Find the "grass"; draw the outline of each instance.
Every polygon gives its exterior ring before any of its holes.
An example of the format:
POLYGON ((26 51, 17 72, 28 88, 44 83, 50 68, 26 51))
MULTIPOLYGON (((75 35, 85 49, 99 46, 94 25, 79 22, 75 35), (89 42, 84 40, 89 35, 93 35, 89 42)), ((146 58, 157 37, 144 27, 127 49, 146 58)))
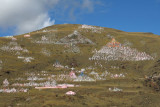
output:
MULTIPOLYGON (((154 105, 159 105, 159 101, 157 100, 159 97, 157 93, 146 88, 141 85, 143 87, 137 88, 137 86, 127 86, 134 83, 132 82, 128 82, 124 81, 127 83, 120 82, 120 88, 124 89, 123 92, 109 92, 107 87, 111 87, 116 86, 118 80, 114 80, 109 83, 107 82, 109 81, 97 82, 93 84, 87 83, 83 84, 81 82, 82 86, 77 88, 59 89, 52 89, 40 90, 32 89, 27 93, 7 94, 1 94, 0 99, 0 105, 3 106, 3 104, 6 106, 19 106, 17 105, 24 106, 38 106, 36 105, 43 106, 58 106, 56 107, 66 106, 70 107, 71 106, 80 106, 78 107, 85 106, 91 106, 89 107, 96 106, 102 107, 109 106, 116 106, 120 107, 127 106, 127 107, 131 106, 135 106, 144 107, 142 106, 150 107, 154 105), (69 96, 65 95, 65 92, 72 90, 78 93, 74 96, 69 96), (3 102, 7 102, 8 103, 1 103, 3 102), (143 98, 148 98, 148 100, 143 98), (134 102, 137 101, 138 103, 134 102)), ((136 82, 135 82, 135 84, 140 84, 136 82)))
MULTIPOLYGON (((69 49, 64 47, 64 45, 50 44, 41 44, 33 43, 33 41, 42 39, 40 37, 45 35, 54 41, 57 41, 78 29, 80 25, 64 24, 66 25, 56 25, 52 26, 36 31, 30 33, 31 38, 24 38, 22 34, 14 37, 17 38, 17 42, 20 46, 29 50, 29 53, 19 52, 22 54, 19 56, 30 56, 35 58, 31 63, 24 63, 23 60, 17 58, 18 55, 15 55, 15 52, 9 52, 0 50, 0 60, 3 60, 2 68, 0 71, 0 85, 6 77, 12 83, 16 83, 15 78, 21 77, 26 79, 28 77, 24 75, 26 72, 39 73, 39 71, 50 71, 49 75, 62 73, 53 67, 53 63, 57 60, 62 64, 72 67, 71 63, 76 64, 75 68, 79 70, 86 67, 90 66, 94 66, 94 62, 87 59, 93 55, 92 51, 95 49, 99 50, 103 46, 111 40, 107 35, 109 34, 114 37, 118 41, 123 44, 127 41, 132 43, 131 48, 135 48, 141 52, 145 52, 150 55, 156 55, 155 59, 150 61, 141 61, 137 62, 125 61, 110 61, 106 63, 101 62, 105 68, 106 66, 108 72, 115 73, 128 73, 127 77, 124 79, 114 79, 108 78, 104 81, 91 82, 87 82, 73 83, 76 84, 80 84, 80 87, 64 89, 57 89, 37 90, 32 87, 27 87, 30 88, 29 93, 14 93, 8 94, 4 93, 0 93, 0 107, 11 106, 25 106, 32 107, 39 106, 46 107, 50 106, 57 107, 69 107, 73 106, 82 107, 125 107, 123 106, 130 107, 159 107, 160 104, 159 99, 160 97, 159 92, 156 92, 150 88, 143 86, 144 80, 139 78, 144 78, 144 75, 150 75, 156 72, 158 73, 160 72, 159 63, 156 61, 160 59, 160 39, 158 35, 150 34, 152 33, 125 32, 114 29, 106 28, 100 33, 92 33, 91 31, 81 30, 78 31, 85 37, 93 41, 97 45, 81 44, 76 44, 80 49, 80 53, 65 52, 63 51, 69 49), (118 87, 124 90, 121 92, 111 92, 107 89, 112 87, 118 87), (51 51, 51 56, 46 56, 41 53, 42 48, 51 51), (66 96, 65 93, 72 90, 78 93, 74 96, 66 96), (120 69, 112 69, 111 66, 116 66, 120 69), (48 32, 41 32, 44 30, 51 30, 48 32)), ((0 37, 0 48, 5 45, 8 45, 11 41, 11 39, 0 37)), ((105 71, 106 69, 97 67, 96 72, 101 73, 105 71)), ((25 82, 25 80, 20 82, 25 82)))

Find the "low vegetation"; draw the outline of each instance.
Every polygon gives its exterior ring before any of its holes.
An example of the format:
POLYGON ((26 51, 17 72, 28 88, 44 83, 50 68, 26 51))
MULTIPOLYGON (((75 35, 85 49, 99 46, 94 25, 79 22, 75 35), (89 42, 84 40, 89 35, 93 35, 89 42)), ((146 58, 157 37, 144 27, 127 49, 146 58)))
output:
POLYGON ((62 25, 56 25, 22 35, 18 35, 13 37, 1 37, 0 42, 0 106, 27 106, 31 107, 40 106, 46 107, 50 106, 57 107, 69 107, 73 106, 82 107, 107 107, 105 106, 114 107, 155 107, 159 107, 160 103, 159 100, 160 96, 159 92, 160 86, 160 81, 159 77, 160 71, 160 48, 160 37, 151 33, 125 32, 114 29, 95 26, 72 24, 64 24, 62 25), (40 89, 44 87, 52 87, 52 89, 40 89), (70 91, 76 95, 67 95, 70 91))

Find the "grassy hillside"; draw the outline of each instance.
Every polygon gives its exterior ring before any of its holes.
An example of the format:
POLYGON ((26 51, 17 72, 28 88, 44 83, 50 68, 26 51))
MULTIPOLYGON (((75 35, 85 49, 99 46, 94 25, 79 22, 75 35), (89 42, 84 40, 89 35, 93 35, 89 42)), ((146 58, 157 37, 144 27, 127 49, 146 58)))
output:
MULTIPOLYGON (((158 75, 160 72, 159 62, 160 56, 160 37, 151 33, 130 32, 126 32, 114 29, 95 26, 87 26, 75 24, 65 24, 61 25, 56 25, 45 28, 37 31, 31 32, 27 34, 6 38, 7 37, 0 37, 0 83, 3 88, 3 79, 7 78, 11 85, 17 82, 22 83, 28 82, 26 73, 34 73, 35 75, 42 74, 42 70, 47 72, 47 76, 41 76, 47 78, 53 75, 59 75, 64 73, 68 73, 71 71, 70 67, 74 67, 77 71, 85 68, 85 75, 88 75, 93 71, 97 72, 99 75, 104 73, 106 70, 112 74, 125 74, 125 78, 118 78, 106 77, 105 80, 96 80, 96 82, 75 82, 67 80, 65 81, 61 81, 54 79, 59 83, 71 83, 80 85, 82 86, 69 89, 52 89, 42 90, 40 91, 33 88, 35 87, 26 87, 30 90, 26 93, 0 93, 0 105, 5 106, 34 106, 38 104, 42 106, 64 106, 64 105, 69 107, 74 105, 81 106, 96 106, 94 107, 103 106, 112 106, 116 107, 123 106, 144 106, 149 107, 154 106, 158 107, 159 103, 158 98, 160 98, 159 93, 144 85, 145 75, 150 76, 156 73, 158 75), (106 60, 93 61, 88 59, 94 55, 94 49, 99 50, 113 39, 114 38, 125 47, 130 47, 131 49, 135 49, 139 52, 144 52, 154 58, 151 60, 142 60, 138 61, 124 60, 113 60, 105 61, 106 60), (64 92, 71 90, 77 92, 76 96, 66 96, 64 92), (113 88, 117 87, 124 90, 121 92, 110 92, 107 88, 113 88), (57 68, 52 65, 57 62, 64 66, 68 66, 70 68, 57 68), (30 37, 24 37, 24 35, 30 35, 30 37), (23 78, 23 80, 17 80, 17 78, 23 78), (92 67, 92 69, 88 69, 88 67, 92 67), (67 42, 62 40, 66 40, 67 37, 67 42), (80 34, 76 34, 77 31, 80 34), (95 63, 99 63, 96 66, 95 63)), ((75 73, 78 75, 80 73, 75 73)))

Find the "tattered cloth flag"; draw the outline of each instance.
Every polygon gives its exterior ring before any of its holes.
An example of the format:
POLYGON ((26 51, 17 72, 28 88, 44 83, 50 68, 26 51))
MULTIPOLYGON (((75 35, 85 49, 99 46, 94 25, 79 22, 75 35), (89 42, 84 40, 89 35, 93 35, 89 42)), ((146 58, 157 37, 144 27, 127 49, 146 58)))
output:
POLYGON ((84 76, 84 73, 82 71, 79 76, 84 76))
POLYGON ((74 71, 71 71, 69 74, 70 77, 73 78, 77 78, 77 77, 74 71))

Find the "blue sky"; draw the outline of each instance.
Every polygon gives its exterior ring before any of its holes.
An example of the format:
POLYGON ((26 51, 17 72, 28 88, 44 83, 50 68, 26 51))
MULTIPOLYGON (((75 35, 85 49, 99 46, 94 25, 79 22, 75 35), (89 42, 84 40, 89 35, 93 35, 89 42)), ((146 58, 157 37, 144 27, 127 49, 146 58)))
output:
POLYGON ((39 29, 48 26, 55 24, 62 24, 66 23, 77 24, 83 24, 100 26, 104 27, 113 28, 129 32, 151 32, 160 35, 160 0, 46 0, 46 3, 42 0, 6 0, 0 0, 0 36, 5 36, 10 35, 21 34, 39 29))

